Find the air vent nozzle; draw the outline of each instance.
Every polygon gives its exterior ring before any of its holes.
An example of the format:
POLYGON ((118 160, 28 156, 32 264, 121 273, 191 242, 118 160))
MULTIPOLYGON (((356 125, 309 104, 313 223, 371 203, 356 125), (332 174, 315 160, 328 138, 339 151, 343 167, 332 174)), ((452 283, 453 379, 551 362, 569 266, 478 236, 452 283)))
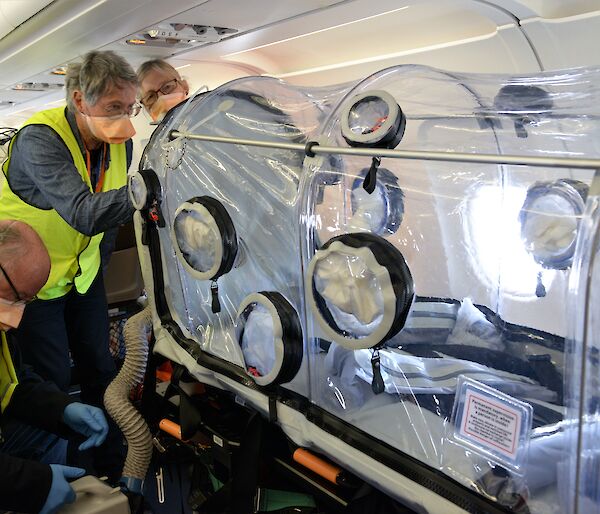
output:
POLYGON ((227 35, 236 33, 237 29, 222 27, 217 27, 202 25, 179 23, 162 23, 146 29, 137 34, 131 35, 126 39, 126 43, 130 45, 138 45, 158 47, 165 47, 181 49, 194 47, 209 43, 218 42, 226 37, 227 35))
POLYGON ((38 82, 25 82, 16 84, 12 88, 12 90, 19 91, 42 91, 59 90, 64 88, 63 84, 54 83, 38 82))

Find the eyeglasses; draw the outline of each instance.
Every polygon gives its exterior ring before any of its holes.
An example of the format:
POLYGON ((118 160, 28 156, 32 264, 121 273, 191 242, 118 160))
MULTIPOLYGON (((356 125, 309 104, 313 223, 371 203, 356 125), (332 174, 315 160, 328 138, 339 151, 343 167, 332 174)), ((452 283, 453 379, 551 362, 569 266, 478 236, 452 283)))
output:
POLYGON ((14 294, 17 299, 17 302, 24 302, 24 301, 20 296, 14 284, 7 273, 4 268, 0 265, 0 269, 14 294))
POLYGON ((16 306, 17 304, 22 305, 28 304, 37 299, 36 295, 33 298, 26 300, 21 297, 12 281, 2 265, 0 265, 0 270, 4 276, 9 285, 17 300, 11 303, 16 306))
POLYGON ((154 91, 149 91, 140 101, 146 108, 150 108, 158 99, 159 93, 163 95, 167 95, 173 93, 177 87, 181 82, 177 79, 171 79, 171 80, 163 84, 158 90, 154 91))
POLYGON ((119 108, 113 109, 107 108, 103 108, 107 114, 101 117, 112 119, 117 119, 125 117, 133 118, 139 114, 142 108, 141 104, 136 102, 125 111, 119 108))

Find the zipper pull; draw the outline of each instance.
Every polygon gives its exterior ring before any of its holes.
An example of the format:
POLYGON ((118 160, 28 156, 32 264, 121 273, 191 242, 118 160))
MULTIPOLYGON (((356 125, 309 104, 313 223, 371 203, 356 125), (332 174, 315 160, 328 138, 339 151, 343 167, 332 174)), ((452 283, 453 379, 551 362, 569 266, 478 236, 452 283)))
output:
POLYGON ((370 194, 375 190, 377 179, 377 171, 379 166, 381 162, 381 157, 373 157, 372 160, 371 166, 363 182, 363 187, 366 192, 370 194))
POLYGON ((516 134, 518 138, 526 138, 528 137, 528 133, 525 124, 529 122, 528 121, 527 118, 522 117, 514 120, 514 126, 516 134))
POLYGON ((385 387, 384 381, 380 369, 380 361, 379 350, 375 349, 373 353, 371 360, 373 379, 371 386, 374 394, 379 394, 385 391, 385 387))
POLYGON ((538 272, 537 277, 536 295, 539 299, 546 296, 546 290, 544 285, 542 281, 542 272, 538 272))
POLYGON ((221 312, 221 307, 218 295, 218 284, 216 280, 211 281, 211 285, 210 290, 211 288, 212 302, 211 307, 213 313, 217 313, 221 312))

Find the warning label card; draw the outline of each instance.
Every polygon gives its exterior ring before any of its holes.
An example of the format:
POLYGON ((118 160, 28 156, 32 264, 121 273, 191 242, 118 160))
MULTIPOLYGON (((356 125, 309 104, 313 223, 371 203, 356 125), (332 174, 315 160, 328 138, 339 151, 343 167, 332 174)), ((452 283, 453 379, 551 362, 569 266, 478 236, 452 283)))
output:
POLYGON ((515 459, 517 454, 521 427, 521 410, 507 403, 472 389, 466 389, 465 403, 460 422, 457 426, 461 437, 476 446, 485 448, 493 452, 502 454, 511 459, 515 459))

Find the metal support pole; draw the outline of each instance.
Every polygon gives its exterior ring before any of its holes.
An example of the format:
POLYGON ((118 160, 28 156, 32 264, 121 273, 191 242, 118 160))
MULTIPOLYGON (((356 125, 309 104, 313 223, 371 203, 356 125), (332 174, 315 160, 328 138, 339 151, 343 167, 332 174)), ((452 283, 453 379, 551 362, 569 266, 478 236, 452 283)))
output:
POLYGON ((585 169, 600 169, 600 159, 589 159, 562 157, 552 157, 482 154, 430 151, 417 151, 388 149, 322 146, 313 141, 306 144, 274 142, 186 133, 174 130, 170 132, 170 139, 185 138, 189 140, 206 141, 229 144, 298 151, 307 153, 308 148, 312 154, 332 154, 371 157, 383 157, 416 160, 471 163, 519 165, 528 166, 585 169))

